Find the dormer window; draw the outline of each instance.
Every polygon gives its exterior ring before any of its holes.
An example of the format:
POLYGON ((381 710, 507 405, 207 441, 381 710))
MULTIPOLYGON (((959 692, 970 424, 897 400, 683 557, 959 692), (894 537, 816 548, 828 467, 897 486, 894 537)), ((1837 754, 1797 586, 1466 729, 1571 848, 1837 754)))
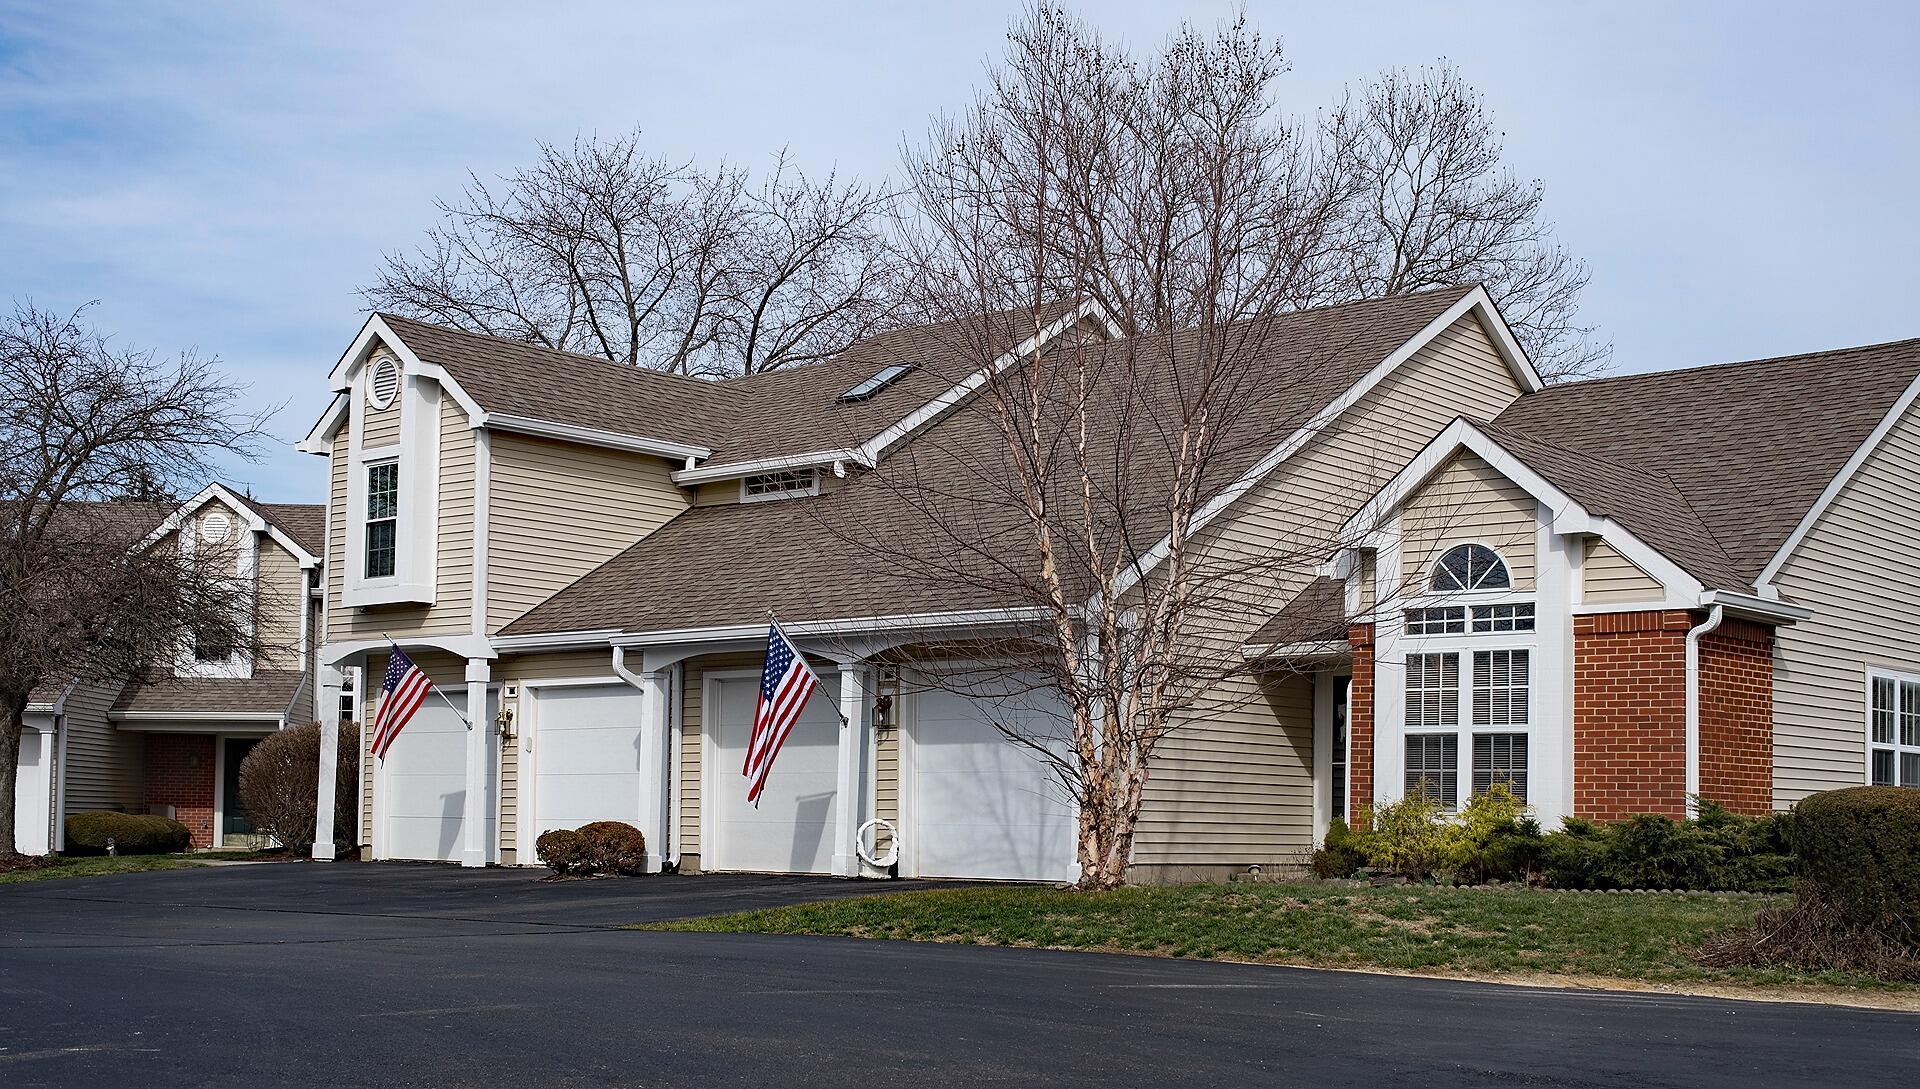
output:
POLYGON ((364 529, 364 576, 368 580, 395 576, 397 563, 399 488, 398 465, 396 461, 384 461, 366 466, 367 482, 366 490, 367 508, 364 529))
POLYGON ((818 494, 818 470, 810 467, 752 475, 742 478, 741 502, 752 502, 809 496, 818 494))
POLYGON ((911 362, 887 365, 870 377, 843 393, 837 400, 841 403, 854 403, 869 399, 913 369, 915 365, 911 362))
POLYGON ((1512 583, 1508 567, 1498 554, 1488 547, 1478 544, 1464 544, 1453 547, 1443 554, 1433 571, 1431 587, 1435 593, 1452 593, 1511 589, 1512 583))

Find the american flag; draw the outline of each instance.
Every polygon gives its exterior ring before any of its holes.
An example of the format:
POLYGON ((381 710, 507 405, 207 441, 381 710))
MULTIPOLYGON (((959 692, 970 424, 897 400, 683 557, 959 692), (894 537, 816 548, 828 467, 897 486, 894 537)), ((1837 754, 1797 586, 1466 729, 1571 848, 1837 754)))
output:
POLYGON ((373 726, 372 754, 383 760, 387 750, 419 709, 432 688, 431 682, 420 668, 396 646, 392 649, 382 685, 382 696, 373 726))
POLYGON ((749 783, 747 801, 757 806, 773 761, 801 714, 810 696, 819 685, 819 679, 776 623, 770 625, 758 703, 743 772, 749 783))

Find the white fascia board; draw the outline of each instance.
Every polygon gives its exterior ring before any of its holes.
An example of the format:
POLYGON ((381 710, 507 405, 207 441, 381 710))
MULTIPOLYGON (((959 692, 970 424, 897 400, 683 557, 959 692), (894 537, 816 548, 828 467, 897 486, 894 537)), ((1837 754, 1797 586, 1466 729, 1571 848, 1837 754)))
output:
POLYGON ((322 455, 330 454, 334 435, 346 421, 350 404, 350 395, 345 393, 335 393, 326 409, 306 435, 294 445, 298 452, 322 455))
POLYGON ((854 462, 870 468, 874 464, 861 450, 849 449, 819 451, 703 466, 675 471, 669 475, 674 483, 685 486, 732 479, 789 469, 825 466, 848 462, 854 462))
POLYGON ((975 371, 946 391, 871 438, 859 448, 859 460, 868 465, 877 464, 887 451, 958 404, 992 378, 1059 337, 1085 317, 1093 317, 1118 336, 1118 326, 1104 310, 1091 300, 1086 300, 983 368, 975 371))
MULTIPOLYGON (((510 414, 484 412, 479 414, 475 425, 503 431, 653 455, 679 460, 708 458, 713 451, 707 447, 510 414)), ((457 389, 457 384, 451 384, 449 389, 457 389)))
MULTIPOLYGON (((429 636, 406 634, 392 640, 404 650, 424 649, 439 650, 461 658, 474 659, 492 659, 497 656, 490 640, 486 637, 469 635, 429 636)), ((390 645, 387 637, 329 642, 320 647, 320 665, 336 666, 353 655, 372 651, 383 651, 390 645)))
MULTIPOLYGON (((1246 472, 1203 505, 1196 514, 1188 536, 1196 535, 1229 507, 1313 440, 1326 425, 1350 409, 1397 369, 1465 315, 1475 312, 1493 333, 1496 346, 1524 389, 1541 389, 1540 379, 1511 336, 1483 288, 1475 287, 1415 334, 1283 441, 1246 472)), ((1138 562, 1115 581, 1114 593, 1124 594, 1167 558, 1171 550, 1171 534, 1146 551, 1138 562)), ((1090 614, 1101 606, 1097 594, 1085 607, 1090 614)))
MULTIPOLYGON (((1047 609, 1035 607, 892 615, 869 618, 849 618, 813 621, 781 621, 782 630, 792 636, 822 636, 1000 626, 1044 620, 1049 615, 1047 609)), ((630 647, 683 643, 736 641, 764 637, 768 631, 765 621, 751 624, 643 632, 624 632, 613 639, 614 645, 630 647)))
POLYGON ((1560 535, 1597 534, 1666 587, 1668 596, 1691 602, 1697 600, 1705 588, 1699 580, 1613 519, 1590 514, 1583 506, 1506 449, 1473 422, 1457 417, 1339 530, 1343 540, 1375 525, 1402 505, 1460 450, 1471 451, 1554 513, 1549 528, 1560 535))
POLYGON ((1709 590, 1700 595, 1700 603, 1704 606, 1721 605, 1727 614, 1774 624, 1790 624, 1805 621, 1814 615, 1813 609, 1779 600, 1724 590, 1709 590))
POLYGON ((206 721, 227 723, 240 722, 260 722, 275 723, 281 721, 282 715, 272 711, 249 712, 184 710, 186 711, 109 711, 107 718, 116 722, 183 722, 206 721))
POLYGON ((622 634, 619 628, 567 632, 539 633, 513 636, 494 636, 491 641, 496 650, 502 653, 541 650, 591 649, 610 646, 614 638, 622 634))
MULTIPOLYGON (((248 530, 256 533, 272 529, 265 521, 247 502, 217 482, 211 484, 176 508, 166 519, 135 546, 135 550, 149 547, 182 527, 187 519, 208 502, 217 498, 242 517, 248 530)), ((296 546, 292 549, 296 556, 309 556, 305 551, 296 546)))
POLYGON ((1906 388, 1890 409, 1820 494, 1758 576, 1756 586, 1763 594, 1774 595, 1778 592, 1772 584, 1793 553, 1825 512, 1920 396, 1920 378, 1916 378, 1906 388))

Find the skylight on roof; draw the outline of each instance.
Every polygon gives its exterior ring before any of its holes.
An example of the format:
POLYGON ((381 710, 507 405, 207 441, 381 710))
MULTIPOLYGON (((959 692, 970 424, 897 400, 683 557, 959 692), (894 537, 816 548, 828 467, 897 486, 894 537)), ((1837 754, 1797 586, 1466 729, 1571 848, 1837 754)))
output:
POLYGON ((837 400, 841 403, 851 403, 867 400, 911 370, 916 365, 912 363, 898 363, 888 365, 842 394, 837 400))

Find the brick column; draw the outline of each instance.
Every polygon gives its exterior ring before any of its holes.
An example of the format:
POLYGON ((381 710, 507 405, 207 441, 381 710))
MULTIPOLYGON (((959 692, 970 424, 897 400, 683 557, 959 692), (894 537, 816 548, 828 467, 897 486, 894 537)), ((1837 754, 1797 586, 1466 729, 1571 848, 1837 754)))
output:
POLYGON ((211 847, 214 841, 215 739, 210 735, 153 733, 146 738, 144 803, 148 806, 169 805, 175 807, 175 818, 189 829, 193 848, 211 847))
POLYGON ((1646 813, 1685 817, 1685 636, 1693 621, 1687 611, 1669 610, 1582 615, 1574 617, 1574 793, 1572 813, 1592 819, 1615 820, 1646 813))
POLYGON ((1348 812, 1355 825, 1364 825, 1369 821, 1373 795, 1374 759, 1374 627, 1370 624, 1358 624, 1349 627, 1352 677, 1348 695, 1348 735, 1349 741, 1348 774, 1349 797, 1348 812))
POLYGON ((1762 814, 1772 809, 1773 740, 1772 735, 1772 680, 1774 629, 1763 624, 1729 619, 1700 640, 1700 795, 1742 814, 1762 814))

